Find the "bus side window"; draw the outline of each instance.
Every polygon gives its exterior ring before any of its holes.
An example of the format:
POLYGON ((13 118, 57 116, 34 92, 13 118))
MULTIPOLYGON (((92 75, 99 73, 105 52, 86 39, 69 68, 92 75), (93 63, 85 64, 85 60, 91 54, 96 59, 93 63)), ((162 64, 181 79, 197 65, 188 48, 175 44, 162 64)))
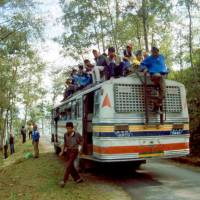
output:
POLYGON ((95 91, 94 98, 94 116, 97 116, 99 114, 100 108, 100 90, 96 90, 98 91, 95 91))
POLYGON ((81 118, 82 116, 82 108, 81 99, 78 99, 76 103, 76 114, 77 118, 81 118))
POLYGON ((56 124, 60 119, 60 108, 56 108, 55 112, 54 113, 54 120, 56 124))
POLYGON ((72 119, 71 112, 71 102, 67 104, 66 108, 67 116, 67 120, 71 120, 72 119))
POLYGON ((67 120, 68 109, 66 107, 64 110, 64 120, 67 120))
POLYGON ((71 116, 72 120, 76 119, 77 118, 76 113, 76 101, 74 101, 72 102, 71 111, 71 116))

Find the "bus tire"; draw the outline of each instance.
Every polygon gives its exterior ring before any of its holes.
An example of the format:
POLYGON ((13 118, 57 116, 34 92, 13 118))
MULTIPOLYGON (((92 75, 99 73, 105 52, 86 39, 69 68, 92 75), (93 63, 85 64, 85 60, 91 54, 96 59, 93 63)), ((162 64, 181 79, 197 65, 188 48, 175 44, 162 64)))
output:
POLYGON ((135 169, 139 169, 141 165, 146 163, 146 160, 141 160, 143 161, 137 161, 133 163, 134 170, 135 169))

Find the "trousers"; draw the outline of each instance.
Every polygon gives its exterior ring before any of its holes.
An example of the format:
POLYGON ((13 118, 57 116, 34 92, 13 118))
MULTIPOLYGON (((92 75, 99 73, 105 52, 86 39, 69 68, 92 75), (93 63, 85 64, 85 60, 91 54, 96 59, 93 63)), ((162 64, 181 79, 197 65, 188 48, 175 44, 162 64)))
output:
POLYGON ((71 150, 73 149, 67 149, 66 156, 66 167, 64 175, 64 182, 66 182, 68 180, 70 173, 71 175, 75 181, 81 178, 80 177, 80 176, 77 171, 74 165, 74 162, 78 155, 78 148, 77 150, 75 149, 71 150))

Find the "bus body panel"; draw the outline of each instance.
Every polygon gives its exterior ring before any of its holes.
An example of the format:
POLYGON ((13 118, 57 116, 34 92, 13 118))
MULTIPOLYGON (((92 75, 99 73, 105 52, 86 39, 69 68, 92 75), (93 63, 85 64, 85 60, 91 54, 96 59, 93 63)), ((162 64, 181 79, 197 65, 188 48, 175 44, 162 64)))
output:
MULTIPOLYGON (((145 125, 144 99, 142 91, 143 87, 140 80, 134 76, 132 77, 123 77, 106 81, 100 84, 82 91, 65 102, 60 105, 61 107, 72 101, 83 98, 88 94, 94 93, 94 105, 89 105, 94 107, 94 113, 90 113, 92 134, 92 152, 89 156, 102 162, 106 162, 134 160, 143 160, 147 158, 159 158, 183 156, 189 154, 189 120, 185 89, 184 85, 175 81, 166 80, 167 89, 166 90, 165 111, 164 115, 165 117, 163 126, 160 123, 160 118, 158 114, 151 113, 150 118, 150 123, 145 125), (97 107, 99 111, 95 110, 97 107)), ((80 118, 67 120, 73 122, 76 130, 84 135, 84 124, 83 120, 84 114, 83 112, 80 118)), ((58 122, 58 135, 60 142, 63 141, 63 136, 66 131, 65 126, 66 121, 58 122)))

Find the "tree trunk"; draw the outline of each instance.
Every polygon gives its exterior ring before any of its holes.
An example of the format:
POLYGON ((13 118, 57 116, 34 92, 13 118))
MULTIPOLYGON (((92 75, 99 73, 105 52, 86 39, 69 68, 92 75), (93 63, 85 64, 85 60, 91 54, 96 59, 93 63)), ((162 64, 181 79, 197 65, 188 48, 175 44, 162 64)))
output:
POLYGON ((28 105, 25 105, 25 113, 24 122, 24 126, 26 126, 27 117, 28 113, 28 105))
POLYGON ((97 28, 95 24, 94 25, 94 29, 96 37, 96 42, 98 46, 98 50, 100 53, 100 43, 97 31, 97 28))
POLYGON ((7 108, 6 112, 3 125, 2 136, 2 144, 3 146, 3 142, 6 136, 6 133, 7 129, 6 131, 8 120, 8 110, 7 108))
MULTIPOLYGON (((102 24, 103 20, 102 13, 100 9, 99 10, 99 5, 97 1, 98 0, 95 0, 96 6, 95 11, 96 9, 96 13, 98 13, 100 17, 100 23, 99 21, 101 33, 100 35, 101 37, 101 41, 104 54, 106 50, 104 38, 105 37, 104 34, 103 22, 102 24)), ((98 15, 96 15, 96 18, 98 18, 98 15)))
POLYGON ((114 43, 114 44, 117 55, 118 53, 118 47, 117 42, 116 31, 115 27, 116 29, 114 22, 113 23, 113 18, 111 12, 109 4, 109 1, 107 0, 107 6, 110 19, 112 30, 111 29, 112 33, 111 35, 114 43))
POLYGON ((102 21, 102 15, 101 11, 99 11, 100 17, 100 22, 101 34, 101 38, 102 42, 103 52, 105 52, 106 51, 104 37, 104 33, 102 21))
POLYGON ((186 2, 187 12, 188 10, 189 22, 189 49, 190 59, 191 67, 193 68, 194 67, 193 64, 193 58, 192 54, 193 50, 192 39, 192 20, 191 11, 190 2, 186 2))
POLYGON ((147 24, 148 26, 147 22, 148 16, 147 9, 147 5, 146 7, 147 3, 147 0, 142 0, 142 16, 143 28, 144 34, 145 48, 147 52, 149 51, 148 42, 148 29, 147 24))
POLYGON ((136 30, 138 42, 139 49, 142 49, 141 42, 141 35, 139 31, 139 25, 137 20, 136 25, 136 30))

